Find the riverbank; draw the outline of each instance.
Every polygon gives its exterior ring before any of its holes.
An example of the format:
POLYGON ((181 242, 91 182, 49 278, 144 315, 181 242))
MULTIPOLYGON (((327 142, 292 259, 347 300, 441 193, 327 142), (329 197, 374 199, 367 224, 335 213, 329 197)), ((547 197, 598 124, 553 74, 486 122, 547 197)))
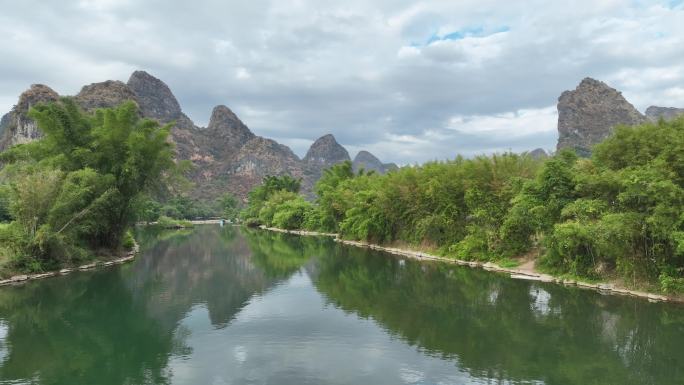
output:
POLYGON ((0 286, 21 284, 30 281, 46 278, 66 275, 78 271, 87 271, 97 268, 123 264, 131 261, 135 258, 139 251, 139 245, 135 241, 133 248, 124 252, 121 257, 107 260, 100 260, 78 266, 63 268, 59 270, 33 274, 23 274, 15 275, 7 279, 0 280, 0 286))
MULTIPOLYGON (((20 274, 14 275, 6 279, 0 279, 0 286, 12 285, 24 283, 30 281, 46 278, 65 275, 78 271, 87 271, 97 268, 123 264, 132 261, 139 252, 139 245, 135 241, 133 248, 124 252, 122 256, 118 258, 106 260, 98 260, 87 264, 71 267, 66 267, 59 270, 33 274, 20 274)), ((186 221, 194 225, 211 224, 220 224, 222 220, 198 220, 186 221)), ((155 223, 148 224, 140 223, 136 225, 150 225, 155 223)))
POLYGON ((489 271, 509 274, 511 278, 525 280, 559 284, 597 291, 603 294, 620 295, 646 299, 652 302, 684 303, 684 298, 628 289, 611 283, 591 283, 578 280, 566 279, 535 271, 526 266, 522 268, 509 268, 500 266, 492 262, 467 261, 434 255, 426 252, 399 248, 387 247, 371 243, 341 239, 338 234, 296 230, 288 230, 263 226, 258 227, 263 230, 306 236, 321 236, 332 237, 337 242, 348 245, 386 252, 395 255, 425 261, 435 261, 483 269, 489 271))

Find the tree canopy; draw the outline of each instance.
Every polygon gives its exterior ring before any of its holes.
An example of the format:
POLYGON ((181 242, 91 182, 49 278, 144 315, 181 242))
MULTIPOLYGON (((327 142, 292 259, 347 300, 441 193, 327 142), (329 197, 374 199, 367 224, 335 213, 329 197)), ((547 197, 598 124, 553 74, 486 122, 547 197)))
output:
POLYGON ((153 190, 164 184, 174 166, 172 144, 167 140, 170 126, 161 126, 156 121, 140 118, 137 107, 133 102, 127 102, 115 108, 96 110, 93 114, 84 113, 70 98, 63 98, 59 102, 39 105, 31 109, 29 114, 43 134, 42 140, 15 146, 2 154, 2 160, 8 164, 2 171, 1 190, 8 201, 8 213, 11 223, 0 231, 0 238, 11 260, 2 262, 26 270, 39 270, 91 256, 99 249, 111 250, 119 248, 126 229, 136 218, 136 201, 144 192, 153 190))

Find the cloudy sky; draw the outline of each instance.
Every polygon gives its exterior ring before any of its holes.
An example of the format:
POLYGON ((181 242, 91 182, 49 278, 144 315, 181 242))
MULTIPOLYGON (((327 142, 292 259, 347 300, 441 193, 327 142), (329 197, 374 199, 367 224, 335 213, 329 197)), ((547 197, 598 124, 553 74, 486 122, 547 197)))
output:
POLYGON ((182 1, 158 0, 66 0, 62 1, 0 0, 0 111, 8 111, 22 91, 33 83, 46 83, 62 94, 76 94, 82 85, 109 79, 126 80, 133 70, 144 69, 165 81, 171 87, 187 114, 199 125, 206 125, 213 105, 226 104, 256 133, 289 145, 301 157, 314 138, 330 132, 354 154, 366 148, 384 160, 408 163, 509 150, 520 151, 541 147, 553 149, 557 140, 555 103, 562 90, 574 88, 582 78, 591 75, 619 89, 642 112, 649 105, 684 106, 684 0, 495 1, 491 0, 414 1, 394 0, 254 0, 246 1, 204 0, 182 1))

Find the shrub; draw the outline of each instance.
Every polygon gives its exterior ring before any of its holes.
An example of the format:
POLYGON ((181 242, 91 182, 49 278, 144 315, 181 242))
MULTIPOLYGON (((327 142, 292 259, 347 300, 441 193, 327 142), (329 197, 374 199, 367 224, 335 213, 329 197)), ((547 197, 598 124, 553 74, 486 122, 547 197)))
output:
POLYGON ((123 248, 128 250, 132 249, 135 245, 135 241, 132 230, 128 229, 124 235, 122 242, 122 246, 123 248))
POLYGON ((278 205, 273 216, 272 224, 276 227, 286 229, 302 229, 309 212, 313 210, 311 204, 300 197, 297 197, 286 201, 278 205))

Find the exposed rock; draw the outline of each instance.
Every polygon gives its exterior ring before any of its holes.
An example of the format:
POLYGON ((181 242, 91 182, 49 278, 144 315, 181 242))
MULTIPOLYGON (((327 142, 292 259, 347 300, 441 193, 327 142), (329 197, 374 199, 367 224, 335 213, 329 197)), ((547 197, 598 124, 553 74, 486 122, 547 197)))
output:
POLYGON ((146 117, 156 119, 165 123, 178 119, 182 114, 180 106, 177 100, 167 85, 162 81, 144 71, 135 71, 130 77, 127 84, 137 97, 142 114, 146 117))
MULTIPOLYGON (((303 165, 300 159, 293 153, 289 147, 278 143, 272 140, 261 137, 254 137, 242 147, 228 166, 228 179, 234 182, 230 189, 234 193, 239 196, 245 196, 254 186, 259 184, 266 175, 289 175, 298 179, 304 177, 303 165)), ((304 188, 306 193, 308 188, 304 188)))
POLYGON ((2 138, 4 133, 4 132, 9 125, 11 120, 11 113, 5 113, 0 120, 0 138, 2 138))
POLYGON ((541 159, 546 158, 550 155, 543 149, 541 148, 537 148, 527 153, 531 158, 536 159, 541 159))
POLYGON ((637 125, 645 122, 646 118, 629 103, 619 92, 600 81, 586 77, 574 91, 564 91, 558 100, 558 125, 559 137, 557 149, 574 148, 580 155, 585 156, 590 154, 592 146, 600 142, 611 134, 616 125, 637 125))
POLYGON ((209 124, 207 128, 207 134, 216 140, 216 142, 231 149, 238 149, 255 137, 255 136, 243 122, 227 107, 223 105, 219 105, 213 109, 209 124))
POLYGON ((358 172, 361 168, 368 172, 369 171, 375 171, 376 173, 383 174, 394 169, 399 168, 393 163, 388 164, 384 164, 376 157, 368 151, 363 150, 358 153, 355 157, 352 164, 355 172, 358 172))
POLYGON ((310 147, 303 159, 304 165, 304 176, 302 184, 302 190, 310 197, 312 197, 311 192, 316 181, 321 177, 323 170, 336 164, 351 160, 347 150, 338 143, 333 135, 327 134, 316 140, 310 147))
POLYGON ((332 134, 328 134, 319 138, 312 144, 303 160, 307 163, 325 168, 344 161, 351 160, 349 155, 345 148, 338 143, 332 134))
POLYGON ((29 89, 21 94, 18 102, 9 113, 2 117, 2 137, 0 140, 0 151, 17 144, 26 143, 39 138, 41 134, 33 120, 28 117, 28 112, 30 108, 40 103, 45 103, 55 101, 59 99, 59 95, 49 87, 41 84, 33 84, 29 89))
POLYGON ((110 108, 115 107, 126 101, 131 100, 138 102, 135 93, 124 83, 120 81, 115 81, 109 80, 104 82, 91 84, 83 87, 79 93, 75 96, 75 100, 84 110, 89 111, 99 108, 110 108))
POLYGON ((671 120, 681 115, 684 115, 684 108, 665 107, 649 106, 645 112, 646 117, 651 121, 656 122, 661 118, 665 120, 671 120))

